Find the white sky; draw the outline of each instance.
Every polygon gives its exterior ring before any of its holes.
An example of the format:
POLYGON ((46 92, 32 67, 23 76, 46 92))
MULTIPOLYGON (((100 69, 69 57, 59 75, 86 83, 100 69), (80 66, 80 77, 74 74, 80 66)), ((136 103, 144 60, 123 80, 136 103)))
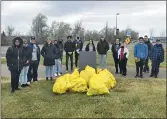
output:
POLYGON ((5 30, 8 25, 11 25, 15 27, 15 31, 22 33, 26 33, 29 32, 32 21, 33 18, 40 12, 48 17, 48 25, 51 25, 52 21, 62 21, 67 22, 73 25, 76 20, 82 20, 84 28, 90 30, 96 29, 97 30, 101 30, 105 25, 107 20, 110 27, 115 27, 116 23, 116 13, 121 13, 118 17, 118 27, 120 30, 125 29, 129 26, 133 29, 139 32, 140 36, 147 34, 149 37, 149 31, 152 27, 154 29, 153 36, 159 36, 160 32, 164 32, 166 36, 166 1, 116 1, 118 2, 112 1, 66 1, 62 2, 58 1, 2 1, 1 8, 1 30, 5 30))

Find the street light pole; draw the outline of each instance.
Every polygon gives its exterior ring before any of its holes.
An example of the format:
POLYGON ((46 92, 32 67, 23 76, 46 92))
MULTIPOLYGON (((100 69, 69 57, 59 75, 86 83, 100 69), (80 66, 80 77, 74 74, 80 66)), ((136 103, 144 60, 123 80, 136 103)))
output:
POLYGON ((119 14, 118 12, 116 15, 116 39, 117 37, 117 17, 119 14))

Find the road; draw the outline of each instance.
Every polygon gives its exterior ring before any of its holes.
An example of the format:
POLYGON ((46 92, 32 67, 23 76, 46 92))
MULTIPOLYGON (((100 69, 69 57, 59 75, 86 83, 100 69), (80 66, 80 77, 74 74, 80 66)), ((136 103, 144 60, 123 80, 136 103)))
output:
MULTIPOLYGON (((9 72, 7 67, 6 64, 1 64, 1 76, 4 77, 10 77, 10 72, 9 72)), ((127 70, 127 74, 126 78, 132 78, 133 79, 136 73, 135 72, 135 68, 131 67, 129 68, 128 66, 127 70)), ((38 70, 39 78, 44 78, 45 76, 45 72, 44 74, 45 70, 45 67, 41 65, 40 65, 38 70)), ((159 78, 166 79, 166 69, 164 68, 162 68, 160 69, 159 78)), ((114 66, 108 66, 108 68, 111 72, 114 76, 115 74, 115 70, 114 66)), ((144 78, 148 78, 150 74, 151 73, 145 73, 144 76, 144 78)), ((118 75, 116 75, 116 77, 121 77, 118 75)), ((63 66, 63 69, 65 69, 65 66, 63 66)))

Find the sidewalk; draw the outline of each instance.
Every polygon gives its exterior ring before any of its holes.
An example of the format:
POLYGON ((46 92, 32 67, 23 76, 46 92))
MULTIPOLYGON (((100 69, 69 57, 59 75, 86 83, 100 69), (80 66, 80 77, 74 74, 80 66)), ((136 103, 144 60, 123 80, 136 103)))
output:
MULTIPOLYGON (((1 76, 4 77, 10 77, 10 73, 6 65, 7 64, 1 64, 1 76)), ((127 74, 126 78, 134 78, 136 73, 136 69, 132 67, 128 68, 127 69, 127 74)), ((39 78, 45 78, 45 67, 42 65, 40 65, 38 69, 38 74, 39 78)), ((166 79, 166 68, 161 68, 159 74, 158 78, 161 78, 166 79)), ((114 76, 115 74, 115 70, 114 66, 108 66, 107 70, 108 68, 114 76)), ((144 78, 148 78, 150 74, 151 73, 144 73, 143 76, 144 74, 144 78)), ((116 75, 116 77, 120 77, 120 75, 116 75)), ((65 67, 63 64, 63 69, 65 69, 65 67)))

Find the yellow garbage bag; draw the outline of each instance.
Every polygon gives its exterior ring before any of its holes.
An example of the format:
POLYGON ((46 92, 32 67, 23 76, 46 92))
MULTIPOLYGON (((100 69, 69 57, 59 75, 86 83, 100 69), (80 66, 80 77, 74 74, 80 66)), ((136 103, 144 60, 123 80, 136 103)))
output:
POLYGON ((97 73, 96 72, 95 69, 87 65, 85 68, 85 70, 86 70, 92 73, 93 74, 97 73))
POLYGON ((81 77, 79 77, 75 79, 71 79, 70 81, 72 88, 71 86, 70 91, 75 92, 87 92, 87 90, 88 90, 86 81, 81 77))
POLYGON ((95 75, 94 75, 90 78, 89 83, 89 88, 87 94, 89 96, 94 95, 105 94, 109 94, 109 91, 106 86, 103 82, 103 81, 97 74, 95 75))
POLYGON ((65 75, 58 78, 56 80, 53 86, 53 92, 55 93, 62 94, 66 92, 71 86, 70 82, 69 78, 70 80, 70 74, 65 74, 65 75))
POLYGON ((112 85, 112 80, 109 75, 107 75, 105 71, 101 71, 98 75, 98 76, 101 80, 103 84, 104 83, 107 88, 110 89, 112 85))
POLYGON ((70 75, 71 79, 74 79, 79 77, 80 76, 79 73, 78 68, 75 68, 72 74, 70 75))
POLYGON ((103 72, 107 73, 105 74, 109 76, 111 80, 110 79, 111 84, 111 88, 114 88, 116 84, 116 80, 114 76, 106 69, 104 69, 103 72))
POLYGON ((98 74, 103 70, 101 68, 97 68, 96 71, 97 75, 98 74))
POLYGON ((90 72, 86 70, 82 70, 80 73, 80 77, 82 77, 86 82, 88 85, 89 80, 91 77, 92 73, 90 73, 90 72))

